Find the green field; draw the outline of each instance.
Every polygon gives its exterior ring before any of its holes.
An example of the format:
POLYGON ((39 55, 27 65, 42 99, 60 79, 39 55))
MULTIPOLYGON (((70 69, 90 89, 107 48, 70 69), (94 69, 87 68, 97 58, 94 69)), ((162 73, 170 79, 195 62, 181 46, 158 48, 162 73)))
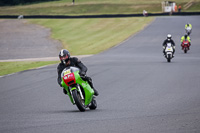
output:
MULTIPOLYGON (((132 18, 112 18, 90 19, 40 19, 28 20, 28 23, 38 24, 51 29, 51 38, 58 40, 63 44, 63 48, 68 49, 72 55, 96 54, 103 51, 108 49, 116 45, 125 40, 132 35, 143 29, 150 22, 155 19, 151 17, 136 17, 132 18)), ((117 14, 122 14, 141 13, 144 9, 150 12, 161 12, 161 2, 164 0, 150 0, 152 1, 144 0, 75 0, 75 5, 72 5, 72 0, 58 0, 58 1, 38 3, 22 5, 14 6, 5 6, 0 8, 0 15, 61 15, 76 15, 117 14)), ((0 62, 0 75, 3 75, 25 70, 59 62, 0 62), (15 63, 17 69, 14 71, 10 70, 13 66, 15 63)), ((200 11, 200 0, 195 0, 192 6, 186 10, 183 9, 182 11, 200 11)), ((179 5, 184 6, 189 0, 173 0, 179 5)))
MULTIPOLYGON (((150 17, 141 17, 137 18, 120 18, 98 19, 41 19, 29 20, 30 23, 39 24, 43 26, 51 29, 51 37, 62 42, 64 48, 68 49, 70 51, 71 55, 75 55, 94 54, 101 52, 118 44, 139 31, 144 28, 147 24, 151 22, 154 18, 150 17)), ((59 62, 9 62, 0 62, 0 75, 3 75, 38 67, 49 64, 57 63, 59 62), (13 64, 17 65, 15 71, 10 69, 13 68, 13 64)))
POLYGON ((48 61, 38 62, 40 61, 35 62, 29 61, 25 61, 27 62, 0 62, 0 76, 13 73, 26 70, 31 69, 32 69, 42 66, 53 64, 58 63, 58 61, 48 61))
MULTIPOLYGON (((39 3, 23 5, 13 6, 9 6, 1 7, 0 10, 0 15, 22 15, 20 14, 27 15, 80 15, 103 14, 125 14, 138 13, 142 13, 143 10, 147 10, 147 11, 152 13, 155 12, 162 12, 161 2, 164 0, 150 0, 152 1, 146 0, 75 0, 75 5, 72 5, 72 0, 57 0, 59 1, 47 2, 39 3)), ((199 8, 200 0, 194 0, 193 5, 189 8, 187 10, 183 9, 182 11, 200 11, 199 8)), ((176 5, 181 5, 182 7, 190 0, 173 0, 178 4, 176 5)))
POLYGON ((51 37, 62 42, 64 48, 68 49, 72 55, 79 55, 96 54, 114 46, 118 44, 126 39, 130 36, 144 28, 147 24, 151 22, 153 19, 152 17, 133 17, 131 18, 112 18, 90 19, 42 19, 30 20, 30 22, 38 24, 51 29, 52 34, 51 37))

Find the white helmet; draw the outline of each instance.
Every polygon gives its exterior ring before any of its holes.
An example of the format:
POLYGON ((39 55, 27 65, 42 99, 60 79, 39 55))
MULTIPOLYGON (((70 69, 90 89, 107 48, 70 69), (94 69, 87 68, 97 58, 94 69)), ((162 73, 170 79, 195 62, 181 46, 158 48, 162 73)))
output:
POLYGON ((172 37, 171 34, 168 34, 167 36, 167 40, 170 41, 172 37))

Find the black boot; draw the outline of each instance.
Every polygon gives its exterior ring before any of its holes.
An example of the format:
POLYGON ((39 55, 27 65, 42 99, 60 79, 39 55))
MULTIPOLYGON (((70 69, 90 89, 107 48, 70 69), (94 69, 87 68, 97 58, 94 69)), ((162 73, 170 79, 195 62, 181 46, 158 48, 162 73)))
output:
POLYGON ((63 88, 63 92, 66 96, 67 95, 67 91, 63 88))
POLYGON ((92 88, 94 91, 94 95, 97 96, 99 95, 98 91, 94 88, 92 88))
POLYGON ((163 56, 167 56, 165 54, 165 50, 163 48, 163 56))
POLYGON ((90 77, 87 77, 88 81, 89 84, 94 91, 94 95, 97 96, 99 95, 98 91, 95 89, 93 85, 92 80, 90 77))
POLYGON ((99 95, 98 91, 95 89, 92 82, 89 82, 89 83, 91 87, 94 91, 94 95, 97 96, 99 95))

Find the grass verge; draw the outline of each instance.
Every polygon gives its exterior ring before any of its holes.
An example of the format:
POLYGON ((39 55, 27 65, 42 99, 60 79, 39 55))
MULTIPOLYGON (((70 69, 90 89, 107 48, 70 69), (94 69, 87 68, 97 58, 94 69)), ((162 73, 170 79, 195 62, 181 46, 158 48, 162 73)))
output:
MULTIPOLYGON (((0 8, 0 15, 52 15, 81 15, 102 14, 127 14, 138 13, 142 13, 143 10, 147 10, 149 13, 162 12, 162 7, 161 2, 164 0, 111 0, 75 0, 75 4, 73 6, 72 1, 73 0, 56 0, 58 1, 45 2, 28 4, 24 5, 12 6, 5 6, 0 8)), ((195 0, 194 4, 189 9, 185 10, 184 9, 181 11, 199 11, 199 7, 195 5, 200 2, 200 0, 195 0)), ((174 0, 177 4, 182 6, 188 2, 190 1, 188 0, 174 0)))
MULTIPOLYGON (((149 23, 154 19, 150 17, 141 17, 133 18, 120 18, 98 19, 40 19, 30 20, 31 23, 38 24, 51 29, 51 37, 62 42, 63 46, 70 51, 71 55, 81 55, 96 54, 114 46, 118 44, 137 32, 141 30, 149 23)), ((17 72, 34 68, 50 64, 54 64, 59 62, 54 61, 50 62, 44 62, 0 62, 0 75, 4 75, 17 72)))
POLYGON ((114 46, 118 44, 137 32, 144 28, 147 24, 151 22, 154 18, 150 17, 132 17, 130 18, 110 18, 88 19, 38 19, 30 20, 31 23, 38 24, 51 29, 52 34, 51 35, 52 38, 58 40, 63 44, 64 48, 68 49, 71 54, 74 55, 83 55, 96 54, 114 46))
POLYGON ((21 71, 28 70, 28 69, 32 69, 43 66, 47 65, 54 64, 58 63, 58 61, 39 61, 35 62, 29 61, 24 62, 25 61, 21 62, 0 62, 0 76, 9 74, 14 73, 21 71))

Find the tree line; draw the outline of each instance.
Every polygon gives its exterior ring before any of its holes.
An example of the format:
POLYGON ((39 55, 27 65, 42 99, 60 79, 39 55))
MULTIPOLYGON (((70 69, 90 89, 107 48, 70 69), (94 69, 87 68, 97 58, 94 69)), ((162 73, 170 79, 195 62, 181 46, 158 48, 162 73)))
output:
POLYGON ((0 0, 0 6, 7 6, 20 5, 27 4, 36 3, 48 1, 59 1, 57 0, 0 0))

